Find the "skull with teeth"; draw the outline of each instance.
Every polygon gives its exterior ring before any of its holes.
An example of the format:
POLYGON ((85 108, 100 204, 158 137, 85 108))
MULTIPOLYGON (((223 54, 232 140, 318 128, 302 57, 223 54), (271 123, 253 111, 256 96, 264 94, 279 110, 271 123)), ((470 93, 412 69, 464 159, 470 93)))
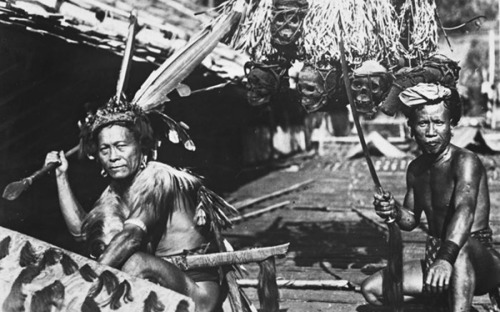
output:
POLYGON ((247 80, 247 98, 249 103, 253 106, 258 106, 269 103, 272 97, 279 92, 283 82, 283 78, 287 71, 287 66, 283 64, 269 64, 254 62, 247 62, 244 67, 247 80))
POLYGON ((271 28, 271 32, 272 36, 271 41, 272 45, 279 51, 296 50, 297 48, 295 45, 298 39, 301 37, 303 20, 306 14, 308 7, 308 2, 305 0, 273 0, 273 4, 271 28))
POLYGON ((377 112, 377 107, 383 100, 387 94, 392 82, 391 76, 387 71, 387 69, 375 61, 365 61, 359 69, 354 70, 351 79, 351 91, 352 89, 356 110, 360 113, 372 116, 377 112))
MULTIPOLYGON (((305 65, 299 73, 298 80, 298 88, 300 96, 300 101, 305 110, 309 113, 323 109, 330 105, 343 100, 345 97, 342 93, 342 85, 339 83, 341 75, 340 64, 335 62, 334 66, 330 66, 327 68, 317 68, 311 65, 305 65)), ((345 102, 341 104, 345 106, 345 102)))

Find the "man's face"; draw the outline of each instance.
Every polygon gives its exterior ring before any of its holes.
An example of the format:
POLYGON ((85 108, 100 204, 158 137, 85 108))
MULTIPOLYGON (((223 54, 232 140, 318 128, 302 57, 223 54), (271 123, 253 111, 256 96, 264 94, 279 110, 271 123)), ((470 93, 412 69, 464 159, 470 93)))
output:
POLYGON ((104 169, 112 179, 125 179, 133 176, 137 173, 140 166, 142 155, 140 147, 138 143, 135 139, 132 133, 128 128, 118 125, 112 125, 102 129, 98 136, 98 146, 99 150, 98 154, 100 162, 104 169))
POLYGON ((417 110, 411 123, 411 127, 417 143, 424 154, 439 154, 443 152, 449 144, 451 139, 451 135, 450 114, 449 110, 445 107, 443 102, 433 105, 426 105, 421 109, 417 110))

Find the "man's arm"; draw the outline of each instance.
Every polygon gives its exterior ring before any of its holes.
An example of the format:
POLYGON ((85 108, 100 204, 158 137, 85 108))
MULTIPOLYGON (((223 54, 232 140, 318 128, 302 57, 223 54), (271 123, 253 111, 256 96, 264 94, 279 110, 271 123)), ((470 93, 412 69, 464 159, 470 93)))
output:
POLYGON ((407 186, 407 190, 403 205, 394 199, 391 193, 387 193, 382 195, 376 194, 374 196, 375 198, 374 203, 377 214, 384 219, 395 219, 400 228, 407 231, 411 231, 419 225, 420 221, 421 209, 415 209, 414 202, 413 187, 414 177, 411 170, 412 166, 411 165, 408 171, 406 180, 407 186))
POLYGON ((482 175, 485 174, 482 164, 476 155, 466 154, 459 157, 458 161, 456 183, 455 190, 453 196, 453 201, 455 204, 455 211, 450 221, 446 226, 446 235, 445 239, 456 243, 459 247, 463 246, 469 237, 474 220, 474 218, 482 175))
POLYGON ((59 152, 52 152, 47 155, 45 163, 47 164, 53 162, 58 162, 61 164, 56 168, 55 172, 58 191, 59 202, 63 216, 69 231, 77 240, 82 239, 81 228, 82 222, 86 215, 86 212, 84 211, 74 195, 69 182, 67 171, 68 167, 68 163, 63 151, 59 152))
POLYGON ((437 254, 435 262, 431 266, 428 271, 425 283, 427 288, 432 292, 441 291, 439 290, 448 288, 453 270, 454 263, 461 249, 469 237, 473 223, 476 206, 479 187, 484 170, 484 168, 476 155, 465 153, 460 155, 455 166, 452 169, 452 173, 456 175, 455 180, 455 189, 452 200, 455 204, 454 208, 454 212, 449 222, 445 224, 446 230, 445 238, 437 254))
POLYGON ((170 176, 163 171, 159 170, 154 170, 155 168, 148 166, 136 179, 134 183, 129 189, 130 201, 129 199, 130 210, 130 214, 124 224, 123 230, 115 236, 99 259, 99 262, 115 267, 121 267, 126 260, 146 243, 146 236, 161 221, 164 227, 166 223, 166 218, 161 212, 167 210, 168 203, 167 201, 171 194, 171 188, 169 182, 170 176))
POLYGON ((123 230, 114 237, 104 252, 99 258, 99 262, 119 269, 129 257, 137 251, 139 250, 143 243, 146 232, 138 225, 131 223, 125 223, 123 230))

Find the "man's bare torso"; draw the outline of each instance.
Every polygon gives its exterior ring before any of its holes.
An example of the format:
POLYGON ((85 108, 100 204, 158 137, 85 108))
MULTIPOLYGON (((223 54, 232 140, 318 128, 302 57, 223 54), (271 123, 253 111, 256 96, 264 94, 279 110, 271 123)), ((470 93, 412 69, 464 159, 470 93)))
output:
POLYGON ((445 234, 447 226, 455 210, 454 200, 455 194, 455 189, 458 179, 460 179, 465 166, 469 166, 472 162, 475 166, 474 178, 480 179, 476 207, 471 232, 483 229, 487 227, 489 222, 489 196, 486 173, 478 157, 471 152, 457 147, 450 144, 450 148, 434 162, 429 162, 428 158, 424 154, 413 161, 408 171, 412 185, 409 185, 409 189, 413 189, 414 195, 414 212, 424 211, 429 224, 429 234, 434 236, 443 238, 445 234))
POLYGON ((194 216, 194 209, 187 211, 175 210, 171 218, 167 223, 164 234, 161 238, 156 249, 155 255, 161 257, 173 255, 181 253, 185 250, 190 250, 198 248, 202 245, 209 242, 206 235, 202 235, 199 227, 197 227, 193 220, 194 216))

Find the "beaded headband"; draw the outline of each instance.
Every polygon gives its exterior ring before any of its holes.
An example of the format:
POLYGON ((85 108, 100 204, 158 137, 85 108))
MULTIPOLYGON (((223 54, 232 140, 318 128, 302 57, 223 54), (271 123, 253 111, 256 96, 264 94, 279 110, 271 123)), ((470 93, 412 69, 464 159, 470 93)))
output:
POLYGON ((133 122, 138 116, 145 115, 144 110, 140 107, 136 105, 130 103, 124 100, 118 101, 113 96, 104 107, 100 107, 95 113, 88 113, 85 122, 85 126, 92 133, 101 128, 107 125, 118 122, 133 122))

